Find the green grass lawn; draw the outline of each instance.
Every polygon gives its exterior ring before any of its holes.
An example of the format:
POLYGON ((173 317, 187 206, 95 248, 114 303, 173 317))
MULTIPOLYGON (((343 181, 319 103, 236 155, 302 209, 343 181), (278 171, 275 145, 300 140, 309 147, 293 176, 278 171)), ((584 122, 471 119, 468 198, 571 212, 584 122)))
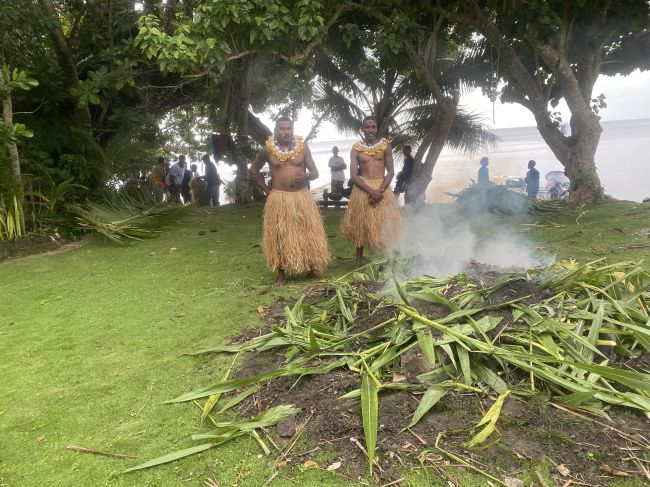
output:
MULTIPOLYGON (((158 238, 122 248, 96 239, 82 247, 55 255, 29 257, 0 265, 0 355, 0 377, 4 378, 0 396, 0 486, 73 485, 149 486, 202 485, 211 477, 222 485, 261 486, 273 471, 273 455, 264 458, 254 440, 239 440, 182 461, 122 476, 122 470, 157 456, 194 445, 190 435, 201 431, 198 408, 190 404, 165 405, 161 402, 221 378, 231 359, 227 357, 184 357, 180 353, 227 342, 229 337, 258 323, 257 306, 269 304, 279 295, 299 295, 312 281, 293 278, 281 292, 270 288, 275 276, 265 268, 258 242, 261 234, 261 205, 244 208, 194 209, 174 227, 158 238), (132 459, 119 459, 67 451, 69 445, 136 456, 132 459)), ((613 261, 650 259, 650 239, 642 230, 650 227, 650 204, 608 203, 585 212, 568 209, 565 214, 502 220, 528 236, 543 252, 585 261, 604 256, 613 261)), ((333 260, 324 277, 333 278, 352 270, 354 248, 338 236, 339 211, 327 210, 325 216, 333 260)), ((350 485, 349 481, 322 469, 293 468, 276 477, 272 485, 350 485)), ((407 473, 408 485, 447 485, 427 471, 407 473)), ((464 475, 463 485, 485 485, 483 478, 464 475)))

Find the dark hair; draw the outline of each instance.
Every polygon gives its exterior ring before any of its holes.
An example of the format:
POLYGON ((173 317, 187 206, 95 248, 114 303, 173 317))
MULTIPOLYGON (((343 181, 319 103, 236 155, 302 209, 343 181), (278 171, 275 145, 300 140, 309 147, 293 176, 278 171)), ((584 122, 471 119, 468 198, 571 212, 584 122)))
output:
POLYGON ((369 120, 373 120, 373 121, 377 122, 377 120, 375 116, 370 115, 368 116, 367 116, 362 120, 362 124, 369 120))
POLYGON ((276 119, 276 125, 281 122, 289 122, 293 124, 293 120, 290 117, 286 116, 282 116, 276 119))
POLYGON ((210 161, 210 157, 207 153, 203 155, 202 158, 203 161, 210 161))
POLYGON ((534 160, 529 160, 529 163, 528 163, 530 166, 531 162, 534 167, 536 165, 536 161, 534 160))
POLYGON ((487 165, 489 163, 489 159, 486 157, 482 157, 480 160, 480 164, 483 165, 487 165))
POLYGON ((409 145, 405 145, 403 148, 404 150, 408 150, 410 152, 412 149, 413 148, 409 145))

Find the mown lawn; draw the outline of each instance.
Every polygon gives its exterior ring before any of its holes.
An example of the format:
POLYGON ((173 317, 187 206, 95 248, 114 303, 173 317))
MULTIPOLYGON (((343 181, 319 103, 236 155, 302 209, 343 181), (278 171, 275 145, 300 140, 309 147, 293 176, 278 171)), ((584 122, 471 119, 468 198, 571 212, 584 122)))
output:
MULTIPOLYGON (((259 323, 256 307, 271 303, 279 295, 299 295, 312 281, 296 279, 280 292, 270 288, 275 276, 266 270, 258 244, 261 226, 261 206, 242 208, 194 209, 161 237, 123 248, 95 239, 83 247, 55 255, 37 256, 0 264, 0 377, 4 378, 0 396, 0 486, 73 485, 149 486, 204 485, 207 478, 217 480, 219 485, 262 486, 273 470, 273 456, 264 458, 254 440, 240 440, 182 461, 122 476, 122 470, 159 455, 194 445, 190 435, 201 431, 198 408, 189 404, 163 405, 163 401, 221 378, 231 360, 227 357, 185 357, 181 353, 225 342, 233 335, 259 323), (131 459, 119 459, 67 451, 69 445, 135 456, 131 459)), ((610 260, 650 260, 650 237, 642 230, 650 228, 650 204, 610 203, 587 210, 568 209, 565 213, 502 221, 528 236, 542 252, 585 261, 605 256, 610 260)), ((338 237, 339 212, 329 209, 325 214, 333 261, 325 277, 336 277, 351 270, 354 249, 338 237)), ((349 481, 325 470, 292 468, 275 478, 271 485, 350 485, 349 481)), ((407 472, 408 485, 447 485, 428 471, 407 472)), ((462 485, 485 485, 483 478, 463 474, 462 485)), ((643 485, 634 480, 625 485, 643 485)))

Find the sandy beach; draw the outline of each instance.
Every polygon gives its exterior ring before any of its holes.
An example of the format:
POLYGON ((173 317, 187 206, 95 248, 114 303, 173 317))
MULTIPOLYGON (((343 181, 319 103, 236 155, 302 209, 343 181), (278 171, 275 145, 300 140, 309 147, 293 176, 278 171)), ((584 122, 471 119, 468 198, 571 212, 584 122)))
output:
MULTIPOLYGON (((445 149, 441 155, 434 170, 432 182, 428 189, 427 198, 429 202, 443 202, 452 200, 446 193, 457 192, 469 185, 476 177, 480 156, 487 155, 490 160, 490 177, 497 182, 503 181, 508 177, 524 177, 529 159, 534 159, 542 176, 550 171, 563 169, 541 137, 534 126, 492 130, 500 139, 496 147, 477 154, 460 154, 445 149)), ((617 199, 639 201, 650 196, 650 165, 647 160, 650 149, 650 119, 602 122, 603 130, 597 154, 597 164, 600 177, 607 193, 617 199)), ((338 145, 341 154, 349 164, 349 153, 354 139, 331 141, 315 141, 310 146, 321 176, 312 185, 313 189, 329 184, 329 171, 327 164, 333 145, 338 145)))

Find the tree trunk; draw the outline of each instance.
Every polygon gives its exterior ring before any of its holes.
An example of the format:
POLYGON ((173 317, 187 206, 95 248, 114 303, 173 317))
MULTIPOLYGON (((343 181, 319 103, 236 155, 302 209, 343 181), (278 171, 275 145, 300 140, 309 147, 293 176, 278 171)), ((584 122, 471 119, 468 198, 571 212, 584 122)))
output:
POLYGON ((478 30, 498 52, 502 64, 506 66, 511 78, 522 93, 515 96, 511 93, 505 100, 518 103, 531 111, 535 117, 540 134, 563 166, 571 182, 569 201, 584 203, 592 203, 604 198, 604 191, 598 177, 594 159, 602 130, 598 116, 592 112, 589 103, 593 86, 599 72, 601 53, 595 51, 593 61, 586 73, 578 80, 567 57, 565 43, 572 19, 563 19, 558 47, 551 44, 545 44, 533 36, 528 36, 525 40, 536 53, 542 58, 562 88, 563 96, 571 112, 572 136, 564 137, 553 124, 548 112, 548 93, 544 93, 523 61, 524 57, 516 51, 512 39, 508 39, 488 17, 476 1, 471 1, 468 9, 457 12, 439 8, 449 20, 472 26, 478 30))
POLYGON ((433 126, 425 141, 430 141, 423 164, 419 165, 417 156, 422 154, 421 149, 417 150, 415 166, 420 170, 414 172, 411 182, 407 186, 407 190, 405 194, 405 203, 410 204, 418 204, 424 201, 426 191, 432 179, 432 173, 434 169, 441 152, 445 145, 454 120, 457 112, 459 98, 457 92, 451 97, 446 97, 439 107, 435 117, 433 126))
POLYGON ((240 108, 240 117, 238 135, 238 152, 236 160, 237 168, 235 183, 235 204, 241 204, 251 203, 252 198, 252 191, 248 168, 248 163, 247 154, 249 147, 249 120, 250 92, 252 81, 254 59, 245 59, 245 75, 242 81, 242 102, 240 108))
MULTIPOLYGON (((69 89, 78 87, 79 83, 79 78, 75 61, 62 29, 58 14, 51 0, 38 0, 42 10, 46 17, 45 28, 49 32, 59 64, 64 74, 65 87, 69 89)), ((92 121, 89 109, 87 103, 80 107, 76 98, 75 101, 75 108, 79 115, 88 127, 92 127, 92 121)))
MULTIPOLYGON (((20 163, 19 155, 16 143, 11 141, 8 145, 8 149, 11 167, 12 181, 15 186, 17 194, 22 195, 23 193, 23 188, 20 163)), ((9 93, 3 101, 3 114, 4 126, 6 130, 11 130, 13 125, 13 113, 11 96, 9 93)))
POLYGON ((572 133, 570 137, 557 137, 556 127, 550 125, 545 116, 542 120, 538 120, 538 129, 541 135, 558 160, 563 165, 566 174, 570 181, 570 185, 568 201, 576 203, 592 203, 603 199, 605 195, 597 170, 595 162, 595 156, 602 131, 598 115, 590 111, 579 117, 571 116, 571 127, 572 133))

